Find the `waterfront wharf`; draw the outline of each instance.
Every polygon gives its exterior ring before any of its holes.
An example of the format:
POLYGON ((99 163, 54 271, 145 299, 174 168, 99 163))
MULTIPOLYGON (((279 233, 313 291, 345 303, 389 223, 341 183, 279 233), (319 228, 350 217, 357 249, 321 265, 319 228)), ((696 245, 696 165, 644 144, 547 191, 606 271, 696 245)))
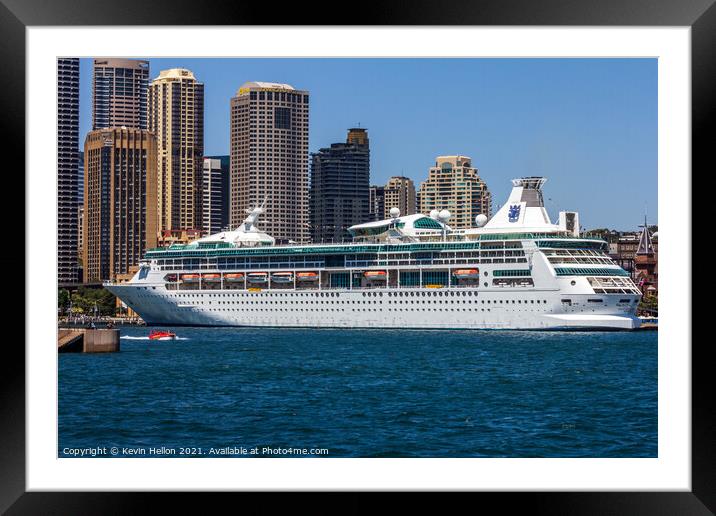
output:
POLYGON ((98 353, 109 352, 116 352, 120 351, 119 329, 58 328, 57 347, 59 353, 68 352, 98 353))

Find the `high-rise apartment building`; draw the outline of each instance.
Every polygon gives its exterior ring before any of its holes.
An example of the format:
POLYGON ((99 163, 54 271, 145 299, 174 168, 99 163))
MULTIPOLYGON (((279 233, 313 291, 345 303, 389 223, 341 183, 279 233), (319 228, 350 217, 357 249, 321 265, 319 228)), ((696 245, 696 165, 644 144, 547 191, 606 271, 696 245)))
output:
POLYGON ((205 234, 214 234, 224 229, 225 223, 222 216, 224 209, 225 181, 226 177, 221 159, 210 158, 206 157, 203 161, 202 211, 203 221, 201 227, 205 234))
POLYGON ((114 58, 95 58, 93 69, 93 105, 92 109, 93 117, 92 130, 124 126, 130 128, 147 129, 147 91, 149 79, 149 61, 141 60, 114 58))
POLYGON ((452 228, 469 228, 475 226, 474 218, 479 214, 484 214, 489 218, 491 214, 491 195, 484 181, 479 177, 477 169, 472 167, 470 158, 466 156, 437 156, 435 167, 430 168, 428 179, 421 184, 420 195, 420 212, 428 214, 433 210, 441 210, 446 209, 450 211, 451 217, 448 223, 452 228))
POLYGON ((69 284, 78 282, 77 257, 78 227, 77 223, 78 203, 78 173, 79 109, 79 58, 58 58, 57 63, 57 95, 58 100, 57 113, 58 117, 57 128, 58 213, 57 226, 58 231, 57 252, 58 283, 69 284))
POLYGON ((385 209, 384 192, 385 186, 371 185, 369 189, 369 221, 376 221, 384 219, 385 209))
POLYGON ((383 218, 389 218, 389 213, 391 208, 396 207, 400 210, 400 215, 409 215, 417 213, 416 196, 416 192, 414 182, 409 178, 402 176, 394 176, 389 179, 384 189, 384 206, 385 210, 383 218))
POLYGON ((350 226, 368 221, 370 213, 369 198, 369 177, 370 173, 369 142, 366 129, 354 128, 349 130, 346 142, 331 144, 330 148, 323 148, 311 155, 310 210, 311 237, 313 242, 339 242, 352 239, 347 230, 350 226))
POLYGON ((158 231, 201 228, 203 224, 202 209, 203 132, 204 126, 204 85, 198 82, 191 71, 178 68, 161 71, 158 77, 154 79, 149 87, 148 104, 148 129, 154 133, 157 141, 158 215, 158 231))
POLYGON ((309 238, 309 222, 308 201, 309 195, 308 164, 309 96, 308 91, 296 90, 291 85, 263 82, 247 82, 241 86, 231 101, 231 134, 230 167, 231 194, 230 225, 236 228, 246 216, 246 209, 265 203, 265 211, 258 223, 261 229, 275 238, 277 242, 307 242, 309 238))
POLYGON ((142 129, 113 128, 93 131, 86 136, 84 151, 85 155, 85 182, 83 254, 84 282, 92 282, 113 279, 119 274, 127 274, 131 267, 137 265, 147 249, 157 245, 156 176, 156 141, 153 133, 142 129))

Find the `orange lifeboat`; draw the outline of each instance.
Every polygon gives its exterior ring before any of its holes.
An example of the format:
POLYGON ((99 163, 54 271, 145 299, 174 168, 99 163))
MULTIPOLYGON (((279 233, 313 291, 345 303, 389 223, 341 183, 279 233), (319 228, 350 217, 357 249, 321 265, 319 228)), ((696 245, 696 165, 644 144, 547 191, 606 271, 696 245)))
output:
POLYGON ((229 282, 235 282, 242 281, 244 277, 244 273, 228 273, 224 275, 224 279, 229 282))
POLYGON ((182 274, 181 277, 181 281, 189 283, 198 282, 200 278, 200 274, 182 274))
POLYGON ((202 276, 202 280, 206 282, 219 282, 221 279, 221 274, 210 273, 208 274, 203 274, 202 276))
POLYGON ((319 277, 317 272, 298 272, 296 275, 297 281, 314 281, 318 280, 318 276, 319 277))
POLYGON ((364 273, 364 277, 368 279, 375 280, 385 280, 387 276, 387 275, 386 271, 367 271, 364 273))
POLYGON ((459 269, 454 271, 454 276, 458 279, 477 279, 481 276, 478 269, 459 269))

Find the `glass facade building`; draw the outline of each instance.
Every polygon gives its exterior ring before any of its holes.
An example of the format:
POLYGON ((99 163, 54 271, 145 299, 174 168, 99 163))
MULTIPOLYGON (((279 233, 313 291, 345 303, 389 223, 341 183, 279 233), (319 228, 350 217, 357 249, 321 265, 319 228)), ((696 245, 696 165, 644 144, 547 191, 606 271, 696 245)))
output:
POLYGON ((203 161, 202 211, 203 220, 202 227, 202 231, 206 234, 213 234, 221 231, 227 226, 228 222, 227 218, 225 217, 226 211, 228 188, 228 180, 229 156, 221 157, 205 157, 203 161))

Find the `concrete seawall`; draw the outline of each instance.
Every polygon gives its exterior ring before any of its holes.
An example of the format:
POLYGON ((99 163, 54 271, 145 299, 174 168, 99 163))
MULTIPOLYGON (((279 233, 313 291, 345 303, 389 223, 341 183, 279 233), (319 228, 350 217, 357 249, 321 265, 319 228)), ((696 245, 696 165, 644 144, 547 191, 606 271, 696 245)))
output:
POLYGON ((77 352, 92 353, 115 352, 120 351, 120 335, 118 329, 61 329, 58 330, 58 352, 77 352))

